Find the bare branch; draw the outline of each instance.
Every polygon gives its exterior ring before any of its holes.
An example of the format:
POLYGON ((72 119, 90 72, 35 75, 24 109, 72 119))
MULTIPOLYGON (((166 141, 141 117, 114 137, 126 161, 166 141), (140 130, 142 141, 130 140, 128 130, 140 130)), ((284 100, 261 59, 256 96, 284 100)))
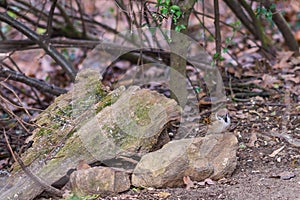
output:
POLYGON ((51 85, 45 82, 29 77, 26 76, 19 72, 14 71, 10 70, 4 69, 0 67, 0 77, 6 78, 16 81, 21 82, 34 87, 38 90, 43 93, 55 95, 59 95, 67 92, 67 90, 63 89, 53 85, 51 85))
POLYGON ((66 72, 72 80, 75 80, 76 72, 76 71, 72 65, 50 44, 47 44, 39 35, 29 28, 13 18, 2 12, 1 14, 0 12, 0 21, 2 21, 12 26, 25 35, 30 39, 37 43, 40 47, 44 49, 46 53, 50 55, 66 72))

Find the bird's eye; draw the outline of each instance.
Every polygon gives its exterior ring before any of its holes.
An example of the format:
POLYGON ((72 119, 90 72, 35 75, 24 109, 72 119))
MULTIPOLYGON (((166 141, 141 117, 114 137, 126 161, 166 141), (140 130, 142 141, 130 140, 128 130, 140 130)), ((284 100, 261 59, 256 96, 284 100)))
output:
POLYGON ((228 123, 230 123, 230 118, 228 114, 226 114, 225 118, 225 122, 228 123))

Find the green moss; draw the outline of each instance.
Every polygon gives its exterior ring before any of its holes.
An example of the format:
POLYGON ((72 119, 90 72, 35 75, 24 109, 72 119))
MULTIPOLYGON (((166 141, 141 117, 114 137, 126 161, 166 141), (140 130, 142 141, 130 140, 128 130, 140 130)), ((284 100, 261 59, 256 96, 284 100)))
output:
MULTIPOLYGON (((94 77, 88 77, 88 79, 85 84, 80 85, 82 86, 77 86, 83 91, 75 100, 73 106, 75 110, 76 115, 80 114, 88 109, 92 106, 99 102, 100 102, 106 97, 108 93, 100 81, 95 79, 94 77)), ((106 104, 111 102, 107 100, 103 102, 107 103, 106 104)), ((96 109, 99 110, 101 109, 96 109)))
POLYGON ((108 135, 106 136, 109 138, 118 146, 122 148, 127 148, 131 146, 137 139, 136 137, 125 132, 118 126, 119 125, 114 124, 111 126, 106 126, 108 125, 103 126, 103 127, 108 135))
POLYGON ((43 127, 42 128, 41 127, 37 133, 37 136, 40 137, 47 135, 51 133, 51 130, 43 127))
POLYGON ((71 104, 67 105, 66 107, 62 108, 57 108, 57 110, 56 114, 60 116, 69 117, 71 117, 73 112, 73 108, 71 104))
POLYGON ((118 100, 119 96, 114 94, 109 94, 103 98, 97 105, 96 109, 96 113, 98 113, 103 109, 108 106, 110 106, 116 102, 118 100))
POLYGON ((94 88, 95 94, 97 98, 98 101, 102 100, 107 94, 107 92, 101 82, 100 81, 96 84, 95 84, 94 88))
POLYGON ((142 103, 141 103, 137 105, 136 105, 134 109, 134 114, 136 122, 140 125, 145 125, 150 123, 151 121, 150 117, 149 116, 149 112, 151 108, 150 106, 146 104, 146 105, 142 103))

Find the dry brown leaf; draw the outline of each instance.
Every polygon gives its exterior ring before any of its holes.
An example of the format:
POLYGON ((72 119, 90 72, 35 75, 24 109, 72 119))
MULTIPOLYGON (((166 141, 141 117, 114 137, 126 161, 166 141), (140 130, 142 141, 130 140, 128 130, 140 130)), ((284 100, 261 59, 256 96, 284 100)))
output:
POLYGON ((295 174, 293 172, 285 171, 283 172, 282 172, 278 174, 274 174, 269 177, 272 178, 279 178, 283 180, 288 180, 295 177, 295 174))
POLYGON ((203 186, 207 185, 205 184, 209 185, 213 185, 216 183, 214 181, 209 178, 205 179, 204 181, 198 182, 198 185, 203 186))
POLYGON ((277 79, 278 78, 268 74, 264 74, 262 77, 263 83, 261 84, 265 87, 271 88, 273 87, 276 82, 277 84, 281 82, 277 79))
POLYGON ((284 171, 286 172, 282 172, 278 174, 280 177, 280 179, 284 180, 288 180, 296 176, 295 175, 293 172, 284 171))
POLYGON ((286 147, 284 146, 283 146, 278 149, 272 152, 269 156, 270 157, 274 157, 281 151, 286 147))
POLYGON ((249 147, 254 147, 255 145, 256 140, 257 142, 257 135, 255 131, 251 131, 250 139, 248 143, 246 145, 249 147))
POLYGON ((190 187, 191 189, 194 185, 194 182, 191 180, 189 176, 184 176, 183 179, 183 181, 186 186, 186 190, 190 190, 190 187))
POLYGON ((243 113, 243 111, 238 111, 237 113, 236 111, 236 116, 235 117, 239 119, 247 119, 248 117, 248 113, 243 113))
POLYGON ((277 57, 277 58, 279 61, 279 63, 275 64, 273 67, 273 69, 279 69, 290 68, 291 64, 288 61, 292 56, 294 53, 293 51, 285 51, 281 52, 278 52, 277 57))
POLYGON ((205 183, 209 185, 214 185, 216 183, 214 181, 209 178, 208 178, 204 180, 205 183))
POLYGON ((300 82, 300 77, 295 75, 296 74, 284 74, 286 75, 281 75, 282 78, 286 81, 290 81, 296 84, 299 84, 300 82))
POLYGON ((160 192, 155 195, 156 196, 160 198, 163 199, 170 197, 172 195, 168 192, 160 192))

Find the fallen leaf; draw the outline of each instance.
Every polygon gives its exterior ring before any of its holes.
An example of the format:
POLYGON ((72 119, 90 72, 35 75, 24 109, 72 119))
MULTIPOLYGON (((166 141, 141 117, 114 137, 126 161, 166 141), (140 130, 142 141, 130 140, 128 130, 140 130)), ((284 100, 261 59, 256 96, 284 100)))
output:
POLYGON ((186 185, 186 189, 188 190, 194 186, 194 182, 191 180, 189 176, 184 176, 183 179, 184 184, 186 185))
POLYGON ((278 149, 274 151, 269 155, 270 157, 274 157, 281 151, 286 147, 284 146, 283 146, 278 149))
POLYGON ((296 84, 300 83, 300 77, 295 75, 296 74, 284 74, 286 75, 281 75, 282 78, 286 81, 290 81, 296 84))
POLYGON ((249 142, 246 144, 248 147, 254 147, 255 145, 256 140, 257 142, 257 136, 255 131, 252 131, 251 133, 249 142))
POLYGON ((209 178, 208 178, 204 180, 205 183, 209 185, 214 185, 216 183, 214 181, 209 178))
POLYGON ((272 175, 271 174, 270 178, 279 178, 283 180, 288 180, 295 177, 296 175, 292 172, 285 171, 278 174, 272 175))
POLYGON ((290 65, 288 62, 288 61, 292 56, 295 53, 292 51, 281 51, 283 52, 278 52, 277 55, 277 57, 279 61, 279 63, 274 65, 273 68, 274 69, 283 69, 291 66, 290 65))
POLYGON ((264 74, 262 77, 263 83, 261 84, 265 87, 271 88, 274 87, 275 83, 277 83, 277 84, 281 82, 277 79, 277 77, 267 74, 264 74))
POLYGON ((160 198, 164 199, 169 197, 170 195, 171 197, 171 194, 167 192, 160 192, 158 193, 154 196, 158 196, 160 198))
POLYGON ((209 185, 213 185, 216 183, 214 181, 209 178, 205 179, 204 181, 198 182, 198 185, 203 186, 207 185, 205 184, 209 185))

